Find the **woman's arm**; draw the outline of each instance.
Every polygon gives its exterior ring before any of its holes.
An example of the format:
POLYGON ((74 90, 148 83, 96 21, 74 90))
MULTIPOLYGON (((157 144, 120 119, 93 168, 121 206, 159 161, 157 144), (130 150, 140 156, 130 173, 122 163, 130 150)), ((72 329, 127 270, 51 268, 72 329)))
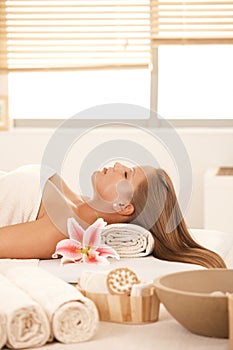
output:
POLYGON ((50 259, 52 255, 55 250, 56 244, 61 240, 67 238, 54 226, 50 220, 47 215, 35 221, 26 223, 18 224, 0 228, 0 258, 14 258, 25 259, 29 258, 50 259))

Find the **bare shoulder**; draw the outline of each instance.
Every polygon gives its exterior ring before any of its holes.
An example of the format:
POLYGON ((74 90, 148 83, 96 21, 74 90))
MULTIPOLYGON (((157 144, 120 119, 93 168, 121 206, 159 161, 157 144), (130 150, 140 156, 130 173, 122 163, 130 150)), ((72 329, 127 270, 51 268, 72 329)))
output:
POLYGON ((51 181, 47 181, 43 191, 41 204, 38 216, 38 220, 44 218, 50 221, 59 232, 68 237, 67 222, 68 218, 72 217, 76 218, 76 205, 70 200, 65 195, 55 183, 51 181))

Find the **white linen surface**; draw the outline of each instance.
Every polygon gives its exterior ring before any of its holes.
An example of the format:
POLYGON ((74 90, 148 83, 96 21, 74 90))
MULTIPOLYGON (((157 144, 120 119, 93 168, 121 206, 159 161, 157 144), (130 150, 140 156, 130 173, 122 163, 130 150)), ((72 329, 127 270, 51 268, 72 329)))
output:
MULTIPOLYGON (((7 338, 6 341, 7 346, 11 348, 26 348, 40 346, 44 344, 48 341, 50 334, 50 329, 48 320, 44 311, 39 304, 38 304, 26 293, 19 288, 13 283, 7 279, 4 275, 0 274, 0 314, 4 317, 5 314, 6 321, 5 328, 6 334, 1 336, 1 342, 7 338)), ((4 329, 0 330, 4 332, 4 329)))
POLYGON ((232 250, 233 246, 233 234, 216 230, 196 229, 191 229, 189 230, 192 236, 198 243, 211 250, 216 252, 217 253, 227 262, 226 260, 232 250))
POLYGON ((26 266, 13 267, 3 270, 3 264, 1 264, 1 270, 8 279, 24 291, 42 307, 46 313, 51 327, 51 340, 55 337, 58 341, 65 343, 75 343, 88 340, 96 333, 98 326, 98 313, 95 305, 92 301, 85 297, 74 287, 57 278, 53 275, 38 267, 26 266))
POLYGON ((115 249, 120 256, 121 257, 143 257, 148 255, 152 253, 154 245, 154 240, 152 235, 149 231, 144 228, 137 225, 131 224, 126 224, 120 223, 118 224, 111 224, 106 226, 101 234, 102 242, 103 243, 108 245, 115 249))
POLYGON ((68 282, 77 283, 77 279, 80 278, 82 271, 104 271, 121 267, 127 267, 131 269, 137 273, 138 277, 144 280, 148 280, 156 278, 166 274, 180 271, 198 269, 202 269, 204 268, 198 265, 182 263, 170 262, 157 259, 152 256, 141 258, 121 258, 118 262, 114 259, 109 258, 110 265, 100 265, 79 263, 75 263, 60 265, 60 259, 48 260, 41 260, 38 266, 52 273, 58 277, 68 282))

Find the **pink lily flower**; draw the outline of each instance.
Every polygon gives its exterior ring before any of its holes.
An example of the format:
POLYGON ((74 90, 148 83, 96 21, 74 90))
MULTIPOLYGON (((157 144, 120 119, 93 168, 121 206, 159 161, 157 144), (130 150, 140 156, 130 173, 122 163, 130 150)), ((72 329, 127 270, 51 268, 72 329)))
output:
POLYGON ((76 263, 79 262, 102 264, 104 265, 109 264, 107 257, 119 259, 119 256, 115 250, 111 247, 101 243, 101 233, 103 229, 107 223, 101 218, 99 218, 91 225, 85 231, 74 218, 69 218, 67 221, 68 233, 70 238, 60 241, 56 246, 55 252, 52 256, 53 258, 57 258, 62 255, 61 264, 72 262, 76 263))

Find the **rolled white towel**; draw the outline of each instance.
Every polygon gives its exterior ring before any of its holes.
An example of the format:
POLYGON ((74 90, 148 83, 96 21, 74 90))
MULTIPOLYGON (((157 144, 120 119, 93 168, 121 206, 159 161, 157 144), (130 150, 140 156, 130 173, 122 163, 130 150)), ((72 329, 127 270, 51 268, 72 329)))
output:
POLYGON ((6 318, 5 314, 0 314, 0 349, 2 349, 2 348, 6 343, 7 339, 6 326, 6 318))
POLYGON ((148 255, 152 253, 154 246, 154 240, 152 235, 149 231, 144 228, 134 224, 126 224, 121 223, 115 224, 107 225, 104 229, 102 233, 102 242, 114 248, 121 257, 129 258, 134 257, 143 257, 148 255))
POLYGON ((26 292, 36 301, 40 304, 47 314, 51 327, 51 340, 54 336, 59 341, 63 343, 75 343, 88 340, 96 333, 98 326, 98 322, 99 318, 97 309, 94 303, 90 300, 82 295, 76 288, 42 269, 37 267, 27 266, 22 266, 18 267, 12 267, 4 272, 7 277, 19 287, 26 292))
POLYGON ((107 276, 109 272, 110 271, 96 271, 84 270, 81 274, 80 278, 79 283, 81 290, 83 290, 87 292, 96 293, 108 294, 109 292, 107 285, 107 276))
POLYGON ((152 295, 154 291, 154 284, 153 280, 149 280, 149 281, 142 282, 137 284, 133 284, 131 291, 131 296, 138 296, 136 297, 148 296, 152 295))
POLYGON ((7 268, 8 269, 12 267, 19 266, 23 265, 22 266, 28 265, 26 266, 35 266, 35 267, 39 265, 39 259, 20 259, 2 258, 4 259, 0 259, 0 272, 4 272, 7 268))
POLYGON ((1 335, 1 345, 2 343, 2 339, 5 340, 4 329, 5 328, 7 338, 6 341, 6 345, 11 348, 19 349, 23 349, 41 346, 45 344, 48 340, 50 335, 50 329, 48 320, 44 311, 38 303, 37 303, 13 283, 0 273, 0 314, 5 316, 6 322, 1 329, 3 332, 3 339, 1 335))

